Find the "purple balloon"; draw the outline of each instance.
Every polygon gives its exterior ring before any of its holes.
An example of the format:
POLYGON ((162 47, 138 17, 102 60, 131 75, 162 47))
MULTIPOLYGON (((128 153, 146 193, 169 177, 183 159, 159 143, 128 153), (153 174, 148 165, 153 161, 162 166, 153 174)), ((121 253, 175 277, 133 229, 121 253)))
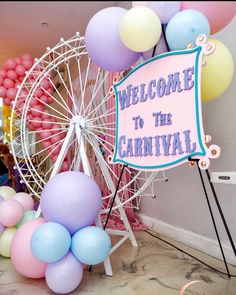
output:
POLYGON ((101 10, 92 17, 87 26, 85 34, 85 41, 88 53, 91 58, 97 65, 106 70, 116 72, 128 69, 141 57, 141 53, 134 52, 127 48, 123 43, 120 38, 119 33, 119 25, 122 18, 127 11, 126 9, 118 7, 110 7, 101 10))
POLYGON ((58 261, 47 265, 45 275, 46 282, 48 286, 53 292, 61 294, 66 294, 71 292, 76 289, 79 285, 82 279, 83 275, 83 267, 81 263, 70 253, 68 253, 65 257, 58 261))
POLYGON ((46 221, 58 222, 67 228, 71 234, 75 233, 79 229, 92 224, 96 219, 102 206, 101 192, 96 182, 92 178, 81 172, 77 171, 68 171, 66 172, 60 173, 53 177, 45 186, 42 192, 40 203, 43 215, 46 221))
POLYGON ((158 17, 159 17, 162 24, 167 24, 172 17, 177 13, 180 11, 181 6, 181 2, 179 1, 148 1, 147 3, 147 7, 148 7, 153 10, 154 10, 158 17))
POLYGON ((2 234, 5 229, 5 228, 0 222, 0 236, 2 234))
POLYGON ((162 33, 161 37, 157 45, 153 56, 153 49, 155 48, 150 49, 150 50, 143 53, 143 57, 145 61, 146 60, 154 56, 155 56, 159 55, 168 51, 166 43, 164 38, 163 33, 162 33))

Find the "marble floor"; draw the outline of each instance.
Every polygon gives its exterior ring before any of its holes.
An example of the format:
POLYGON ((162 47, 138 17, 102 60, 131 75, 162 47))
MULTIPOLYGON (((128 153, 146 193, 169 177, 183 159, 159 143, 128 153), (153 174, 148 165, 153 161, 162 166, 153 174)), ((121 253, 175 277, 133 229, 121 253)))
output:
MULTIPOLYGON (((185 295, 236 295, 236 278, 229 279, 224 275, 215 272, 194 259, 188 256, 145 232, 136 232, 136 236, 138 244, 138 248, 132 248, 128 240, 116 251, 111 255, 111 259, 114 273, 113 277, 107 277, 104 273, 103 264, 96 266, 91 274, 86 268, 81 284, 72 294, 78 294, 85 295, 89 294, 102 295, 179 295, 181 287, 187 283, 196 280, 201 281, 192 285, 185 291, 185 295)), ((54 294, 48 288, 44 279, 38 280, 32 280, 24 278, 17 274, 12 267, 9 259, 0 258, 0 295, 35 295, 54 294)), ((223 263, 216 259, 166 238, 168 241, 198 257, 215 268, 225 271, 223 263)), ((236 275, 236 268, 230 265, 230 271, 236 275)))

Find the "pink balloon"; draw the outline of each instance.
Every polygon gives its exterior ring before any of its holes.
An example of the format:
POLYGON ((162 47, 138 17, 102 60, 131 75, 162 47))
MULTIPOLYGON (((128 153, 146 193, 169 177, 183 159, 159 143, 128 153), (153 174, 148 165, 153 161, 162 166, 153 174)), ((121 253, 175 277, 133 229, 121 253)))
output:
POLYGON ((56 134, 50 139, 50 141, 52 144, 56 143, 61 140, 61 139, 60 135, 56 134))
POLYGON ((132 7, 143 6, 147 6, 147 2, 149 1, 133 1, 132 3, 132 7))
POLYGON ((182 1, 181 4, 181 10, 192 9, 199 11, 204 14, 207 18, 209 22, 211 30, 211 34, 213 34, 221 30, 231 21, 234 16, 236 12, 236 3, 235 1, 229 2, 231 1, 182 1))
POLYGON ((39 104, 39 101, 35 98, 33 97, 30 101, 29 105, 32 107, 33 107, 39 104))
POLYGON ((48 97, 48 104, 50 104, 54 102, 54 98, 49 96, 48 97))
POLYGON ((43 218, 36 218, 38 219, 29 220, 18 229, 12 241, 11 248, 11 261, 13 265, 17 272, 26 277, 35 279, 40 278, 45 278, 45 272, 47 264, 40 261, 35 258, 32 253, 31 248, 31 238, 36 229, 45 222, 43 218))
POLYGON ((61 126, 58 124, 53 124, 52 129, 53 134, 56 134, 61 131, 61 126))
POLYGON ((31 114, 34 116, 42 116, 42 113, 41 113, 43 110, 44 109, 42 105, 38 104, 36 105, 34 105, 31 110, 31 114))
POLYGON ((4 64, 3 63, 3 68, 6 70, 14 70, 16 68, 17 64, 15 60, 11 58, 11 59, 6 60, 4 64))
POLYGON ((42 118, 45 119, 51 118, 50 113, 50 112, 51 111, 47 110, 42 111, 45 113, 43 115, 42 113, 42 118))
POLYGON ((61 166, 60 171, 59 169, 60 174, 62 172, 64 172, 69 170, 69 165, 67 161, 64 161, 61 166))
POLYGON ((0 86, 0 97, 5 98, 7 94, 7 90, 4 86, 0 86))
POLYGON ((49 97, 45 95, 42 95, 40 98, 41 101, 47 104, 49 104, 49 97))
POLYGON ((20 192, 13 195, 11 199, 13 199, 19 202, 22 206, 24 210, 25 211, 32 210, 34 206, 34 201, 32 197, 28 194, 23 192, 20 192))
POLYGON ((52 95, 54 90, 52 88, 48 88, 47 91, 48 93, 52 95))
POLYGON ((23 59, 29 59, 33 60, 33 57, 29 54, 24 54, 20 57, 23 59))
POLYGON ((39 88, 37 88, 34 93, 35 96, 39 98, 44 94, 43 90, 39 88))
POLYGON ((42 123, 42 119, 39 117, 34 117, 34 118, 31 122, 32 125, 36 128, 37 128, 41 127, 42 123))
POLYGON ((4 105, 10 106, 11 105, 11 101, 7 98, 5 98, 7 97, 3 98, 3 101, 4 105))
POLYGON ((27 113, 27 119, 29 120, 33 120, 34 117, 33 116, 30 112, 28 115, 27 113))
POLYGON ((21 64, 27 69, 25 70, 29 70, 33 65, 33 61, 30 59, 23 59, 21 64))
POLYGON ((44 120, 43 121, 42 126, 44 130, 47 130, 52 128, 53 124, 48 122, 50 121, 49 120, 51 119, 46 119, 44 120))
POLYGON ((4 77, 0 76, 0 85, 4 84, 3 83, 3 78, 4 77))
POLYGON ((16 72, 18 76, 24 76, 25 74, 26 69, 23 65, 19 64, 18 64, 15 70, 15 72, 16 72))
POLYGON ((16 57, 15 60, 18 66, 20 63, 21 65, 22 59, 21 57, 16 57))
POLYGON ((4 225, 5 226, 10 227, 14 226, 20 221, 24 214, 24 210, 21 204, 15 200, 13 199, 9 199, 0 203, 0 223, 4 225))
MULTIPOLYGON (((43 131, 42 125, 41 127, 36 128, 37 131, 43 131)), ((39 132, 38 134, 40 134, 39 132)))
POLYGON ((5 80, 4 78, 3 85, 4 87, 9 88, 14 88, 15 86, 15 85, 14 81, 8 78, 6 78, 5 80))
POLYGON ((43 141, 42 144, 45 149, 50 147, 51 146, 51 142, 49 140, 47 141, 43 141))
POLYGON ((11 99, 9 100, 14 100, 16 96, 17 92, 17 89, 15 88, 9 88, 7 91, 7 98, 11 99))
POLYGON ((33 131, 35 130, 35 128, 32 123, 28 123, 27 125, 30 130, 33 131))
POLYGON ((6 78, 7 72, 3 69, 1 69, 0 72, 0 76, 3 76, 1 77, 6 78))
POLYGON ((47 90, 50 86, 51 85, 49 81, 47 79, 43 79, 40 84, 42 87, 43 88, 47 90))
POLYGON ((51 151, 52 153, 51 152, 52 158, 56 155, 58 156, 60 152, 61 148, 61 145, 60 145, 56 147, 54 146, 53 145, 50 149, 50 153, 51 151))
POLYGON ((7 73, 7 77, 12 80, 16 80, 17 78, 17 72, 16 74, 15 70, 8 70, 7 73))
POLYGON ((52 136, 52 132, 48 131, 44 131, 40 132, 40 138, 44 139, 48 139, 46 140, 50 141, 50 138, 48 137, 52 136))
POLYGON ((24 80, 25 76, 22 76, 18 77, 18 80, 21 82, 24 80))

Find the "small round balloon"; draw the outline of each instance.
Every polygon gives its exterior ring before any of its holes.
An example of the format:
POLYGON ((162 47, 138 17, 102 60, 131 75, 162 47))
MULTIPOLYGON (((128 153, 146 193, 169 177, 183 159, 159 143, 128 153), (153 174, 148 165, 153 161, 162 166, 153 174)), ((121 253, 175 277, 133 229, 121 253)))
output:
POLYGON ((211 55, 203 57, 207 62, 206 66, 202 66, 201 89, 202 101, 205 102, 212 100, 218 97, 224 93, 229 86, 232 80, 234 72, 234 63, 233 58, 228 48, 220 41, 216 39, 210 39, 207 41, 215 44, 215 51, 211 55))
POLYGON ((58 223, 54 222, 49 222, 43 224, 39 226, 33 234, 31 240, 31 249, 33 254, 38 260, 49 263, 55 262, 65 256, 69 249, 71 245, 71 238, 69 233, 65 227, 58 223))
POLYGON ((121 40, 119 34, 119 25, 121 20, 123 16, 127 10, 123 8, 119 7, 110 7, 101 10, 94 15, 89 22, 86 29, 85 36, 85 41, 87 50, 89 55, 93 61, 95 63, 102 68, 109 71, 115 72, 124 70, 128 69, 140 58, 141 54, 132 51, 125 46, 121 40))
POLYGON ((10 199, 15 193, 16 195, 16 191, 12 188, 8 186, 1 186, 0 189, 0 195, 5 199, 10 199))
POLYGON ((12 200, 13 199, 17 201, 21 204, 24 209, 24 211, 32 210, 34 206, 34 201, 30 194, 25 193, 23 192, 19 192, 12 196, 12 200))
POLYGON ((58 261, 47 265, 45 277, 48 287, 54 292, 58 294, 66 294, 71 292, 76 289, 79 285, 82 279, 83 275, 83 267, 81 263, 70 253, 68 253, 65 257, 58 261))
POLYGON ((167 24, 172 17, 178 12, 180 11, 181 6, 181 2, 179 1, 148 1, 147 3, 147 7, 148 7, 153 10, 154 10, 158 17, 159 17, 162 24, 167 24))
POLYGON ((208 37, 210 34, 210 26, 208 21, 206 17, 201 13, 195 10, 185 10, 178 13, 172 17, 167 26, 166 31, 166 37, 170 50, 179 50, 186 49, 189 44, 195 45, 195 42, 198 35, 204 34, 208 37))
POLYGON ((31 220, 33 220, 35 218, 36 212, 35 210, 29 210, 25 212, 24 213, 24 214, 22 218, 18 224, 17 223, 16 228, 19 228, 28 221, 31 220))
POLYGON ((17 230, 15 227, 9 227, 11 228, 6 228, 2 234, 0 236, 0 254, 5 257, 9 258, 11 256, 10 253, 10 252, 12 241, 17 230))
POLYGON ((14 226, 20 221, 24 214, 24 212, 23 208, 20 203, 13 199, 8 199, 10 200, 6 200, 0 203, 0 223, 1 223, 5 226, 10 227, 14 226))
POLYGON ((181 4, 181 10, 192 9, 196 10, 204 14, 207 18, 210 24, 211 32, 211 34, 215 34, 217 32, 221 30, 232 20, 236 13, 236 2, 234 1, 182 1, 181 4))
POLYGON ((72 238, 72 242, 71 251, 79 261, 85 264, 92 265, 98 264, 104 261, 108 256, 110 252, 111 248, 111 242, 109 237, 105 230, 94 226, 89 226, 91 227, 86 227, 78 231, 72 238))
POLYGON ((51 221, 59 223, 67 228, 72 235, 81 228, 93 224, 97 217, 102 206, 101 192, 96 182, 92 178, 81 172, 77 171, 66 171, 58 174, 49 180, 49 182, 45 185, 41 195, 40 205, 42 210, 43 215, 46 221, 51 221))
POLYGON ((125 46, 131 50, 138 52, 143 52, 148 50, 155 46, 158 42, 160 38, 161 34, 161 23, 159 18, 152 9, 143 6, 139 6, 131 9, 125 13, 120 22, 119 29, 121 39, 125 46))

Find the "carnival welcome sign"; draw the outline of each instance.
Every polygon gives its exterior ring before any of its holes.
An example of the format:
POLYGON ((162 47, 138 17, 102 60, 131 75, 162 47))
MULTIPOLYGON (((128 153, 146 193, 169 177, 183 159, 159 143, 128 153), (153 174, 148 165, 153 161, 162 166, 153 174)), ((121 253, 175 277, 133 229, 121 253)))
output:
POLYGON ((113 85, 116 96, 116 142, 113 163, 118 162, 126 164, 134 168, 139 169, 164 170, 181 164, 187 161, 190 157, 203 158, 207 167, 209 162, 208 158, 219 156, 219 147, 214 146, 215 153, 209 154, 209 150, 204 141, 205 136, 202 122, 201 101, 201 79, 202 57, 206 54, 210 54, 214 49, 211 44, 207 43, 205 36, 199 36, 198 46, 194 48, 180 51, 169 52, 153 58, 140 65, 130 72, 127 76, 117 83, 113 85))

